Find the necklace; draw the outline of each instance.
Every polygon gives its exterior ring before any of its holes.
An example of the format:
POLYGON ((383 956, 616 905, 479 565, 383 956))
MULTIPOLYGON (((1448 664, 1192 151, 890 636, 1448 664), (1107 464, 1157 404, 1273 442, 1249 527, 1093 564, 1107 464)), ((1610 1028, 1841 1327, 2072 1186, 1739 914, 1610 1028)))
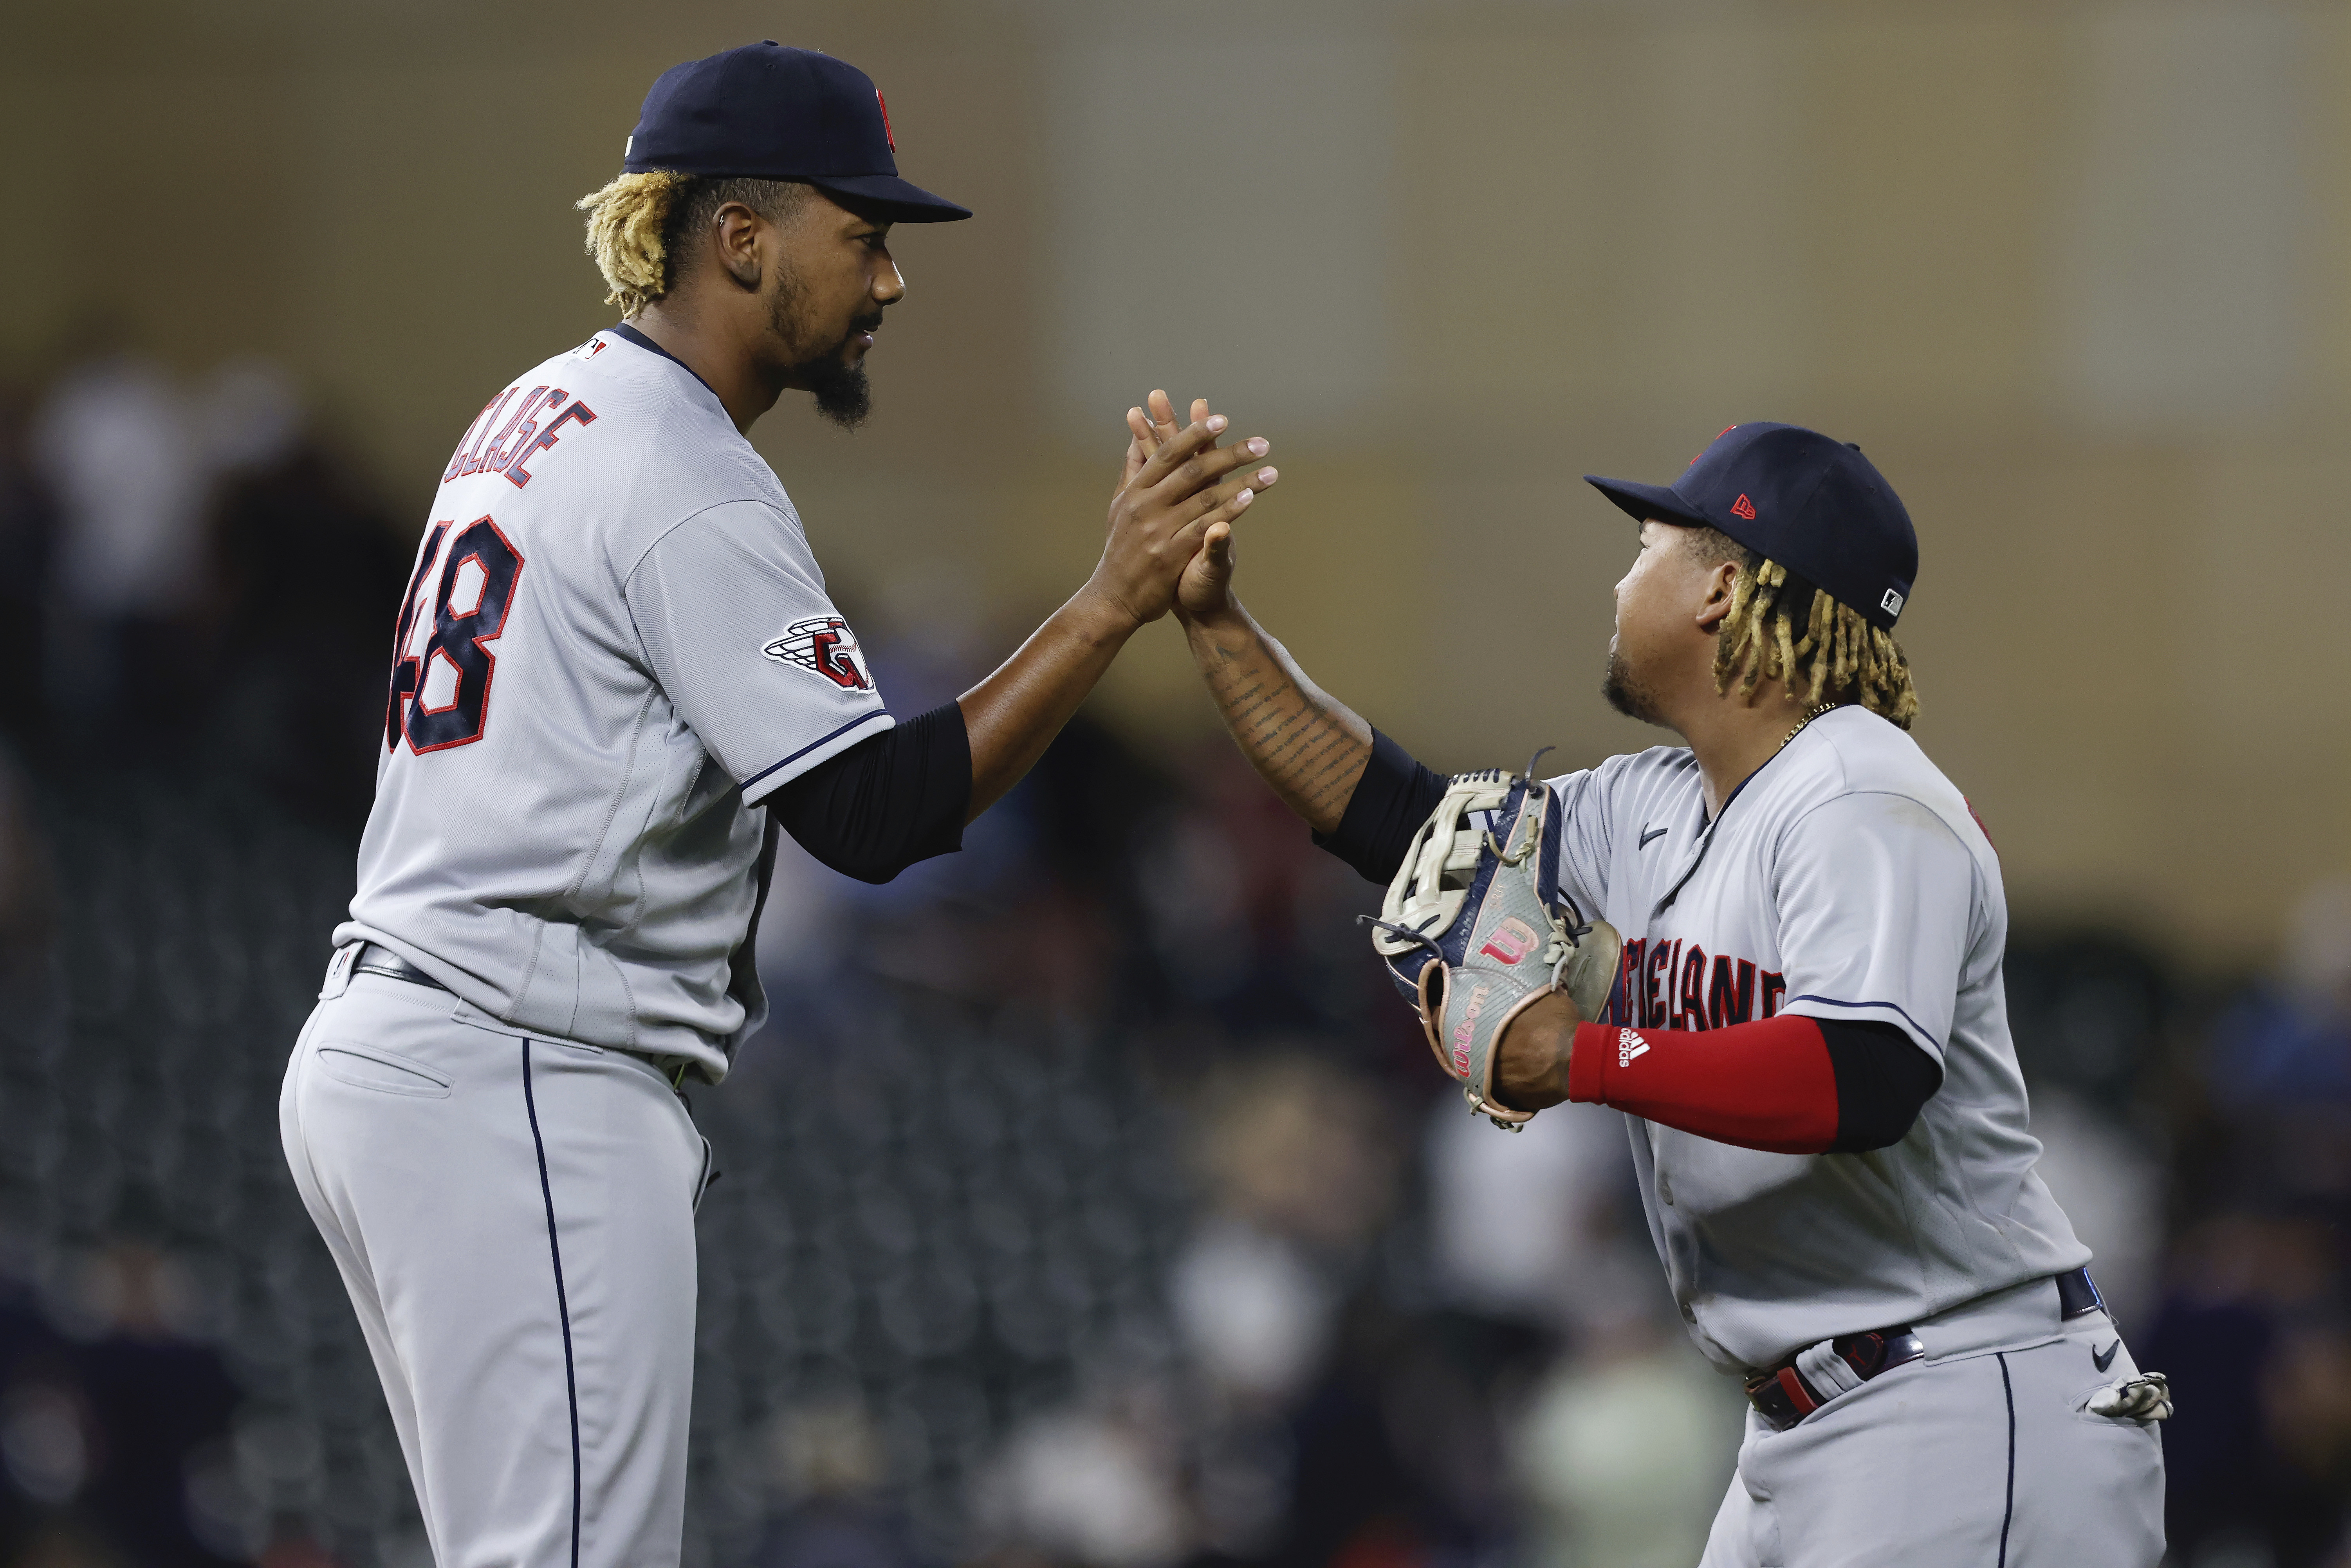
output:
POLYGON ((1834 701, 1823 701, 1806 711, 1780 744, 1779 749, 1782 749, 1813 721, 1823 715, 1844 705, 1834 701))

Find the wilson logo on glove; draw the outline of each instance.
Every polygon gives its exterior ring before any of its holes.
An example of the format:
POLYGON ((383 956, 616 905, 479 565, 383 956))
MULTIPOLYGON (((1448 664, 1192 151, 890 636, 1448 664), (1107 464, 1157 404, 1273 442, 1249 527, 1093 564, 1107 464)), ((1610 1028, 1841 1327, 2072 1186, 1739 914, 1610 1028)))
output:
POLYGON ((1532 928, 1524 922, 1515 917, 1507 917, 1490 934, 1489 939, 1479 951, 1507 965, 1516 965, 1535 948, 1540 939, 1532 928))
POLYGON ((1483 1009, 1483 1005, 1489 992, 1489 988, 1480 983, 1472 992, 1466 1005, 1462 1017, 1452 1035, 1454 1068, 1457 1076, 1466 1076, 1469 1070, 1471 1056, 1471 1044, 1475 1035, 1475 1024, 1483 1009))
POLYGON ((862 660, 856 637, 841 616, 806 618, 787 627, 784 635, 766 644, 762 652, 767 658, 813 671, 847 690, 872 690, 875 685, 862 660))
POLYGON ((1643 1038, 1628 1028, 1620 1030, 1619 1044, 1619 1067, 1628 1065, 1631 1060, 1647 1052, 1651 1049, 1643 1038))

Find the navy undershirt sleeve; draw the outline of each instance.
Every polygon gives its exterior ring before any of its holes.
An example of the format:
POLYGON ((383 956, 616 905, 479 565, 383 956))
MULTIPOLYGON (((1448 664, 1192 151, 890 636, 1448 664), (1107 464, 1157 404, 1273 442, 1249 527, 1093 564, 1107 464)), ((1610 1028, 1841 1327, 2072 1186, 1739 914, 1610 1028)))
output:
POLYGON ((887 883, 910 864, 958 850, 973 783, 968 737, 959 705, 951 702, 858 743, 777 789, 768 801, 771 815, 811 856, 837 872, 868 883, 887 883))
POLYGON ((1816 1019, 1829 1054, 1837 1096, 1837 1134, 1829 1152, 1865 1152, 1892 1145, 1906 1136, 1928 1100, 1939 1089, 1943 1072, 1938 1063, 1897 1026, 1887 1022, 1816 1019))
POLYGON ((1372 755, 1336 829, 1329 834, 1315 834, 1312 841, 1356 869, 1366 879, 1384 885, 1391 881, 1403 860, 1413 836, 1437 806, 1446 790, 1447 779, 1417 762, 1396 741, 1374 729, 1372 755))

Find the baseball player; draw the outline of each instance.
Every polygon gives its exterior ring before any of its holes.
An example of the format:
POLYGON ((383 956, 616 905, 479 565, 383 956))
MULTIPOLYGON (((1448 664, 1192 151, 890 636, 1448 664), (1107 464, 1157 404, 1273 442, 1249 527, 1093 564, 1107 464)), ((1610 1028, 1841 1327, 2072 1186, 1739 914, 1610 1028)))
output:
MULTIPOLYGON (((1604 692, 1621 712, 1676 731, 1684 740, 1532 785, 1502 772, 1440 779, 1316 685, 1232 598, 1230 530, 1214 524, 1178 594, 1195 659, 1240 747, 1325 847, 1391 888, 1380 943, 1420 1003, 1439 1057, 1478 1108, 1507 1126, 1564 1100, 1623 1111, 1653 1238, 1690 1335, 1717 1367, 1743 1380, 1754 1408, 1704 1565, 2154 1565, 2161 1556, 2163 1379, 2137 1372, 2085 1267, 2091 1256, 2039 1177, 2001 982, 2007 920, 1998 857, 1969 805, 1907 735, 1917 706, 1907 660, 1891 635, 1917 573, 1916 535, 1894 490, 1858 450, 1801 427, 1753 423, 1726 430, 1671 486, 1591 480, 1641 525, 1637 558, 1620 583, 1604 692), (1575 966, 1598 953, 1597 988, 1583 991, 1575 966)), ((1467 672, 1506 700, 1539 652, 1521 662, 1493 651, 1467 672)), ((1172 410, 1155 402, 1138 437, 1173 437, 1172 410)))
POLYGON ((820 414, 852 423, 867 407, 863 361, 903 283, 888 247, 893 224, 964 219, 968 212, 898 177, 884 102, 862 72, 820 54, 762 43, 675 68, 651 89, 618 179, 586 200, 590 246, 625 319, 528 371, 488 400, 440 476, 394 639, 377 797, 320 1000, 294 1050, 280 1105, 284 1145, 298 1187, 340 1269, 377 1365, 440 1568, 645 1568, 679 1560, 695 1307, 694 1209, 708 1176, 708 1153, 676 1091, 686 1077, 715 1083, 766 1014, 751 941, 781 831, 834 868, 873 882, 959 845, 963 826, 1022 777, 1137 626, 1163 613, 1206 525, 1229 523, 1275 476, 1259 440, 1217 447, 1218 417, 1130 457, 1092 579, 1001 667, 954 704, 896 719, 825 583, 786 491, 744 435, 786 389, 810 392, 820 414))

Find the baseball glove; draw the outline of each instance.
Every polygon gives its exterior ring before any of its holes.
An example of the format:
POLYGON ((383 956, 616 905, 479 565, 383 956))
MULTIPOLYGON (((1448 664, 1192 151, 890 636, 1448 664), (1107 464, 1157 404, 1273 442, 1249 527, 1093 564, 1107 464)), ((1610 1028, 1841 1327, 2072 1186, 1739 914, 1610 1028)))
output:
POLYGON ((1566 991, 1583 1022, 1602 1019, 1614 992, 1621 953, 1620 936, 1604 921, 1587 921, 1559 888, 1561 823, 1552 792, 1539 780, 1498 769, 1455 776, 1436 810, 1416 834, 1375 920, 1374 944, 1399 987, 1420 1014, 1431 1047, 1443 1069, 1462 1085, 1470 1108, 1514 1132, 1534 1114, 1498 1105, 1490 1094, 1497 1047, 1507 1027, 1528 1005, 1554 991, 1566 991))

